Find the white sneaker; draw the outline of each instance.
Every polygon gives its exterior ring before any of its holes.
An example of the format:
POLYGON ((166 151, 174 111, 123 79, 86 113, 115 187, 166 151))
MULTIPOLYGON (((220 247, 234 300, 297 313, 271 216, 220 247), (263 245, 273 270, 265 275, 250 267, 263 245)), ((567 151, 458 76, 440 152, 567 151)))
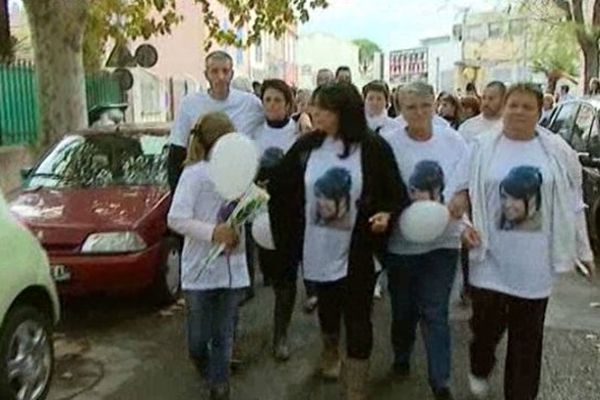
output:
POLYGON ((477 377, 469 373, 468 376, 470 392, 477 400, 481 400, 487 398, 489 394, 490 388, 489 383, 487 379, 477 377))

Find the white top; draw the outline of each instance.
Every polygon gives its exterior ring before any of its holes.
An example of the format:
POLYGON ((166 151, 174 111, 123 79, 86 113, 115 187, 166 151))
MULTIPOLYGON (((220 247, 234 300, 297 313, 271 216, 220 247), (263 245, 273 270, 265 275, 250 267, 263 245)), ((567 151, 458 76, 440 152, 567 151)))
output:
POLYGON ((283 156, 289 150, 296 140, 298 136, 298 125, 291 117, 289 123, 285 126, 281 128, 276 128, 269 126, 266 121, 254 134, 254 138, 257 144, 261 158, 267 150, 274 148, 281 150, 283 156))
POLYGON ((239 235, 241 244, 228 255, 222 255, 203 271, 198 279, 199 272, 204 266, 204 260, 210 250, 213 231, 216 225, 224 221, 219 221, 218 214, 227 203, 215 190, 214 185, 209 178, 207 170, 208 164, 202 161, 184 169, 176 189, 168 216, 168 225, 172 229, 185 237, 181 263, 182 275, 182 289, 187 290, 203 290, 221 288, 240 288, 247 287, 250 283, 246 261, 244 237, 243 231, 239 235))
POLYGON ((396 120, 388 116, 386 111, 380 115, 371 117, 366 112, 365 115, 367 120, 368 126, 371 130, 380 134, 389 131, 397 130, 402 128, 401 124, 396 120))
POLYGON ((361 195, 363 182, 360 148, 355 148, 347 158, 343 159, 338 158, 343 151, 343 142, 327 138, 321 147, 312 151, 308 160, 305 174, 306 212, 306 223, 303 252, 303 267, 305 279, 321 282, 332 282, 346 277, 348 272, 349 254, 352 234, 356 222, 357 212, 357 201, 361 195))
POLYGON ((264 113, 262 105, 260 101, 255 95, 234 89, 231 89, 228 97, 224 100, 216 100, 207 93, 196 93, 185 96, 182 101, 172 126, 168 143, 187 148, 191 130, 201 117, 211 112, 223 112, 229 116, 238 132, 246 134, 250 136, 264 121, 264 113))
POLYGON ((459 127, 458 131, 467 142, 470 143, 479 135, 483 133, 499 132, 502 130, 503 126, 502 118, 494 119, 486 119, 482 113, 463 122, 459 127))
MULTIPOLYGON (((438 201, 445 204, 452 198, 457 190, 457 175, 466 175, 467 171, 459 171, 460 161, 468 156, 469 151, 466 143, 455 130, 434 125, 432 138, 424 142, 416 141, 409 136, 405 128, 395 133, 383 135, 384 139, 388 142, 392 149, 403 180, 413 201, 424 200, 438 201)), ((460 221, 452 220, 442 235, 430 243, 413 243, 403 237, 398 224, 393 232, 388 245, 388 251, 397 254, 421 254, 441 248, 459 248, 463 225, 460 221)))
POLYGON ((472 285, 523 298, 536 299, 545 298, 550 296, 555 275, 550 260, 550 228, 551 199, 543 198, 543 186, 551 187, 554 183, 553 176, 549 169, 549 161, 538 138, 528 141, 515 141, 502 136, 490 164, 488 175, 485 179, 486 202, 488 221, 489 242, 487 255, 482 263, 472 265, 470 271, 470 281, 472 285))
MULTIPOLYGON (((439 128, 451 128, 449 122, 443 118, 436 114, 432 114, 432 123, 433 125, 438 127, 439 128)), ((404 118, 402 114, 401 114, 394 120, 400 124, 400 128, 403 129, 407 126, 406 120, 404 118)))

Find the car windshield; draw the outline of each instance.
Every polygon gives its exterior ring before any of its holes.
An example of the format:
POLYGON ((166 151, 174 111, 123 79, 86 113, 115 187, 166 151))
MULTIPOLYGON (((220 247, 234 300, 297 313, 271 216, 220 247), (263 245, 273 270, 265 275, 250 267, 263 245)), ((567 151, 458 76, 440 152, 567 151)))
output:
POLYGON ((90 187, 157 185, 163 186, 167 184, 166 158, 167 152, 167 137, 140 133, 139 135, 124 135, 117 133, 87 135, 68 135, 52 149, 29 175, 24 186, 28 188, 42 187, 55 188, 90 187))

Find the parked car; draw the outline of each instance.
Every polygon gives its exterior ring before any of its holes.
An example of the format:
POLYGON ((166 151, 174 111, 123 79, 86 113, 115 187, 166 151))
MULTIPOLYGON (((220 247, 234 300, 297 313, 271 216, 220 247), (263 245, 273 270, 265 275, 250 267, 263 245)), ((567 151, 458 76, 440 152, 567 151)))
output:
POLYGON ((561 136, 578 154, 583 170, 583 184, 584 200, 587 206, 586 210, 589 233, 596 252, 600 254, 600 119, 600 98, 583 98, 559 103, 551 116, 548 129, 561 136))
POLYGON ((54 363, 52 327, 58 322, 60 309, 56 288, 50 273, 48 258, 36 238, 10 214, 8 206, 0 191, 0 400, 40 400, 45 398, 50 386, 54 363))
POLYGON ((15 193, 11 202, 11 211, 33 231, 49 255, 52 273, 61 295, 74 296, 99 292, 123 294, 140 292, 149 288, 161 302, 172 302, 178 297, 180 290, 180 267, 181 249, 180 240, 168 230, 166 219, 170 202, 166 166, 168 125, 137 125, 133 124, 89 129, 66 135, 45 154, 34 167, 23 172, 24 182, 22 188, 15 193))

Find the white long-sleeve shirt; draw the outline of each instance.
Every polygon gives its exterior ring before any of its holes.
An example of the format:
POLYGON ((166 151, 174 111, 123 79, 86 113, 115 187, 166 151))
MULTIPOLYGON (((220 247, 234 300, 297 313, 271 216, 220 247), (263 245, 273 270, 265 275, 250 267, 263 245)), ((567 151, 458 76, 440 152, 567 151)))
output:
POLYGON ((245 254, 244 234, 240 232, 240 244, 228 255, 223 254, 212 264, 205 268, 204 260, 212 246, 212 237, 215 226, 219 223, 218 218, 219 210, 228 202, 216 192, 207 172, 207 163, 202 161, 184 169, 174 195, 172 204, 168 216, 168 224, 171 229, 184 236, 184 246, 182 256, 182 289, 187 290, 202 290, 222 288, 239 288, 246 287, 250 284, 245 254))

